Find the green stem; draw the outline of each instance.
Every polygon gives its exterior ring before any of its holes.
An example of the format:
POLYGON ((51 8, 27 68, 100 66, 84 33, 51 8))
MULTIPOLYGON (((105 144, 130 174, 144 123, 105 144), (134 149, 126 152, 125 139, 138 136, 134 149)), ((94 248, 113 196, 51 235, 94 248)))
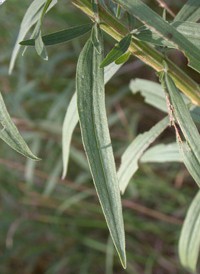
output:
MULTIPOLYGON (((170 60, 165 56, 144 42, 139 41, 133 37, 129 50, 132 54, 159 72, 165 69, 165 64, 167 64, 169 74, 173 79, 177 87, 196 105, 200 105, 200 86, 189 76, 182 70, 178 67, 170 60)), ((100 26, 105 32, 111 36, 116 40, 119 41, 129 32, 128 27, 124 26, 117 18, 115 18, 100 6, 99 7, 99 15, 101 22, 100 26)), ((95 21, 94 14, 90 0, 73 0, 73 4, 80 9, 91 18, 92 21, 95 21)))

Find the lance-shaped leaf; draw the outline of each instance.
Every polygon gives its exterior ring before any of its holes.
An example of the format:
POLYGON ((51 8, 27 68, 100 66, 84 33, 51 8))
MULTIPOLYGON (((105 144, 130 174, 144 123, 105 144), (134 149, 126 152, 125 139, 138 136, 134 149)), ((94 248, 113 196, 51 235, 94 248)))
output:
MULTIPOLYGON (((159 84, 155 82, 147 80, 137 78, 137 79, 131 81, 129 86, 133 94, 135 94, 138 92, 144 97, 144 101, 151 106, 152 106, 166 113, 168 112, 167 108, 166 101, 165 93, 163 87, 159 84)), ((182 94, 181 95, 186 104, 190 105, 190 112, 192 117, 195 122, 200 123, 200 107, 198 106, 191 105, 191 104, 187 97, 182 94)))
POLYGON ((108 65, 118 59, 123 55, 125 54, 128 49, 130 45, 131 41, 131 34, 129 34, 123 38, 120 42, 116 44, 114 48, 110 51, 102 62, 100 66, 102 68, 108 65))
POLYGON ((123 154, 121 158, 121 164, 118 171, 118 176, 120 185, 120 189, 123 194, 131 178, 135 173, 138 169, 138 162, 140 158, 143 154, 145 150, 149 147, 152 142, 154 142, 157 137, 165 130, 169 123, 169 118, 165 117, 148 131, 142 134, 139 134, 132 143, 131 143, 123 154))
POLYGON ((180 142, 178 139, 177 141, 179 148, 181 156, 182 159, 187 169, 199 187, 200 187, 200 166, 199 159, 197 159, 194 153, 191 149, 187 142, 180 142))
POLYGON ((172 26, 161 17, 155 12, 140 0, 116 0, 117 3, 121 4, 124 9, 132 15, 133 15, 146 25, 147 27, 161 35, 162 37, 171 42, 186 55, 189 61, 189 65, 194 69, 200 72, 200 50, 187 39, 172 26))
MULTIPOLYGON (((184 154, 183 160, 191 175, 199 186, 200 180, 200 140, 200 136, 195 124, 191 116, 187 106, 184 101, 181 95, 170 76, 165 72, 165 81, 166 85, 169 95, 170 101, 172 105, 172 113, 176 120, 185 138, 188 145, 181 147, 181 150, 184 154)), ((177 135, 178 142, 181 144, 180 138, 177 135)))
POLYGON ((47 51, 45 47, 44 43, 42 39, 42 33, 41 29, 43 20, 46 12, 50 6, 53 0, 46 0, 44 7, 43 6, 42 11, 39 19, 36 25, 32 35, 34 37, 35 43, 35 47, 36 51, 40 57, 44 59, 44 60, 48 60, 48 56, 47 51))
MULTIPOLYGON (((78 122, 78 114, 77 105, 76 103, 77 99, 76 92, 75 92, 71 100, 67 109, 63 124, 62 131, 62 147, 63 167, 63 172, 62 176, 63 180, 66 177, 68 166, 70 147, 72 135, 76 126, 78 122)), ((122 65, 117 65, 114 63, 112 63, 104 69, 104 80, 105 84, 108 82, 119 69, 122 65)))
MULTIPOLYGON (((200 32, 199 23, 189 22, 180 21, 176 21, 171 23, 172 26, 186 38, 195 46, 199 49, 200 49, 200 32)), ((170 48, 174 48, 176 47, 173 43, 169 41, 164 39, 162 36, 155 32, 143 26, 144 27, 139 28, 137 32, 133 34, 136 37, 140 40, 143 41, 159 46, 164 46, 170 48)))
POLYGON ((199 234, 200 228, 200 191, 198 191, 190 206, 183 224, 179 241, 179 248, 178 246, 179 253, 179 257, 182 265, 191 271, 195 273, 196 273, 196 267, 199 254, 200 244, 200 232, 199 234))
POLYGON ((182 162, 182 160, 180 154, 179 148, 176 142, 175 143, 165 144, 160 144, 152 147, 145 151, 140 160, 141 163, 157 163, 176 162, 182 162))
POLYGON ((181 9, 174 19, 174 21, 184 21, 197 22, 200 18, 200 1, 198 0, 188 0, 185 4, 181 9))
MULTIPOLYGON (((92 26, 92 24, 84 24, 86 25, 77 26, 73 27, 60 31, 46 35, 42 36, 42 39, 45 45, 48 46, 66 42, 70 41, 74 39, 83 35, 91 30, 92 26)), ((33 39, 29 39, 31 40, 25 40, 21 42, 20 41, 20 45, 30 46, 34 46, 35 44, 35 40, 33 39)))
MULTIPOLYGON (((41 15, 42 9, 42 7, 46 1, 47 0, 34 0, 31 4, 27 10, 21 23, 19 33, 13 50, 9 67, 9 73, 11 74, 15 64, 15 62, 21 46, 20 47, 19 42, 23 40, 26 35, 31 28, 39 19, 41 15)), ((57 0, 53 0, 48 10, 47 11, 53 7, 57 2, 57 0)))
POLYGON ((91 39, 89 39, 83 49, 79 57, 77 68, 76 83, 78 108, 82 139, 97 193, 105 216, 110 233, 123 266, 126 267, 125 242, 124 228, 118 179, 117 178, 116 169, 113 154, 112 146, 110 138, 106 114, 105 103, 104 76, 103 69, 99 67, 103 59, 103 45, 101 33, 99 28, 96 25, 98 36, 99 46, 95 47, 91 39), (101 49, 99 52, 96 48, 101 49))
POLYGON ((5 105, 1 93, 0 94, 0 124, 2 128, 1 127, 0 134, 0 138, 8 144, 8 145, 21 154, 27 157, 35 160, 39 160, 30 150, 27 145, 18 131, 16 127, 12 121, 5 105))
POLYGON ((143 96, 146 103, 164 112, 167 112, 167 109, 165 95, 163 87, 159 84, 155 82, 138 78, 134 80, 131 80, 129 87, 133 94, 135 94, 138 92, 140 92, 142 96, 143 96))

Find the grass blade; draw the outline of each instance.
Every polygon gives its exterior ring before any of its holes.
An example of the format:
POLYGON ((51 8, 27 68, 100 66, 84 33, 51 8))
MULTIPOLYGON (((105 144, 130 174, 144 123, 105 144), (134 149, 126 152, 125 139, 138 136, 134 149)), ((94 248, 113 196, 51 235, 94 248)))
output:
POLYGON ((200 1, 198 0, 188 0, 179 12, 174 19, 174 21, 184 21, 197 22, 200 18, 200 1))
POLYGON ((5 105, 1 93, 0 94, 0 123, 2 127, 2 128, 0 132, 0 138, 5 142, 11 147, 18 152, 23 155, 31 159, 35 160, 39 160, 30 150, 27 145, 18 131, 16 127, 12 121, 5 105))
POLYGON ((195 46, 171 25, 167 22, 155 12, 140 0, 116 0, 117 3, 121 4, 124 9, 132 15, 133 15, 146 25, 147 27, 156 32, 168 41, 172 42, 174 45, 186 55, 189 61, 189 65, 194 69, 200 72, 200 50, 195 46))
POLYGON ((77 100, 80 123, 83 142, 96 189, 107 223, 112 238, 122 263, 123 267, 126 267, 125 240, 123 220, 120 194, 114 159, 107 121, 105 106, 104 77, 103 69, 99 67, 103 59, 103 44, 100 30, 99 27, 97 31, 99 44, 98 48, 101 49, 101 53, 98 52, 91 39, 85 45, 79 57, 77 68, 76 82, 77 94, 77 100))
MULTIPOLYGON (((42 39, 45 45, 48 46, 66 42, 70 41, 74 39, 83 35, 91 30, 92 24, 84 24, 86 25, 77 26, 73 27, 60 31, 46 35, 42 36, 42 39)), ((29 39, 31 40, 25 40, 21 42, 20 41, 20 45, 30 46, 34 46, 35 44, 35 40, 33 39, 29 39)))
POLYGON ((179 242, 179 257, 182 265, 194 273, 196 273, 196 267, 199 254, 200 242, 200 232, 199 234, 200 226, 200 191, 198 191, 197 195, 196 195, 191 204, 188 211, 182 228, 180 237, 179 242))
POLYGON ((118 171, 118 176, 120 185, 120 189, 123 194, 131 178, 135 173, 138 169, 138 162, 140 158, 144 152, 149 146, 166 128, 169 124, 169 118, 165 117, 148 131, 142 134, 139 134, 132 143, 131 143, 123 154, 121 158, 121 164, 118 171))

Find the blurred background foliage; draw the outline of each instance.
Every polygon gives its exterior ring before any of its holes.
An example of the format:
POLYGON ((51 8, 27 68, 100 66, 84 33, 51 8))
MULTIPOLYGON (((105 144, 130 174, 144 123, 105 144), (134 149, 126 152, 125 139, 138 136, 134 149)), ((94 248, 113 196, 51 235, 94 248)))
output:
MULTIPOLYGON (((80 136, 80 127, 76 128, 73 136, 68 175, 65 181, 60 179, 62 170, 61 143, 62 124, 65 112, 75 88, 74 82, 77 58, 88 35, 69 43, 48 48, 49 61, 45 62, 38 57, 33 49, 28 49, 23 57, 19 56, 13 74, 8 77, 8 67, 12 50, 24 12, 31 1, 8 0, 0 9, 1 43, 0 58, 0 76, 1 90, 11 116, 31 148, 42 160, 38 162, 28 160, 19 155, 2 142, 0 142, 0 274, 42 274, 103 273, 107 274, 118 273, 145 274, 188 273, 181 268, 177 255, 177 244, 182 222, 188 207, 197 189, 195 184, 182 164, 141 165, 140 170, 132 180, 123 198, 123 208, 126 234, 128 265, 127 270, 122 270, 110 240, 104 218, 99 205, 85 158, 80 136)), ((158 81, 154 71, 132 57, 119 71, 106 87, 106 101, 112 140, 117 166, 119 166, 121 154, 136 135, 148 129, 163 117, 162 113, 144 104, 143 99, 138 95, 133 97, 128 86, 130 80, 138 77, 158 81)), ((42 32, 47 33, 90 21, 68 1, 60 1, 46 16, 42 32)), ((183 69, 186 63, 184 57, 174 50, 169 54, 183 69)), ((166 2, 175 14, 185 1, 171 1, 166 2)), ((162 140, 169 141, 173 139, 174 133, 170 128, 161 136, 162 140)), ((157 1, 145 1, 161 14, 162 10, 157 1)), ((106 52, 113 46, 114 41, 105 36, 106 52)))

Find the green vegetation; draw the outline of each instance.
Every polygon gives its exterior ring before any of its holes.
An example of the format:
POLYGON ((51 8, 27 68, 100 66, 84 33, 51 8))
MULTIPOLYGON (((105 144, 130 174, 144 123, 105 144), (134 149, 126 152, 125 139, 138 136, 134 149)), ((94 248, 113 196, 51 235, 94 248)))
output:
POLYGON ((189 0, 184 7, 182 1, 156 1, 150 9, 151 1, 129 0, 104 1, 74 0, 75 1, 33 0, 30 5, 15 1, 6 1, 0 8, 1 42, 0 61, 0 81, 1 85, 0 106, 1 139, 0 146, 0 218, 1 222, 0 247, 0 273, 33 274, 103 273, 107 274, 128 273, 154 274, 159 273, 198 273, 197 261, 199 253, 199 217, 200 151, 198 126, 200 122, 200 90, 198 80, 200 47, 199 14, 200 6, 199 1, 189 0), (193 69, 186 66, 186 60, 193 69))

